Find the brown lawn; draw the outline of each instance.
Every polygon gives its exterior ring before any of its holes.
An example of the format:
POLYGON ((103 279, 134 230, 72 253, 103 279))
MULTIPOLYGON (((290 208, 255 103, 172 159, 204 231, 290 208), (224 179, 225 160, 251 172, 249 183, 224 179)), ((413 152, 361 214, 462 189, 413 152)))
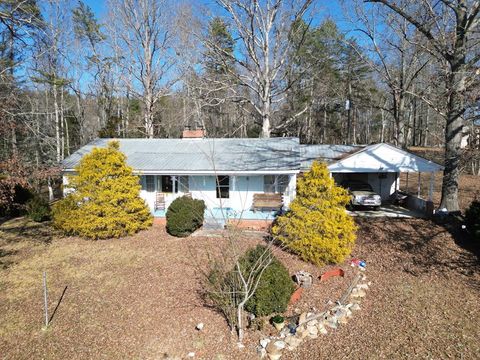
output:
MULTIPOLYGON (((216 255, 225 242, 221 236, 196 236, 180 239, 169 236, 160 225, 126 239, 99 241, 60 237, 47 225, 37 225, 22 218, 0 224, 0 358, 10 359, 161 359, 167 354, 184 359, 189 352, 195 352, 196 359, 255 359, 258 340, 271 332, 272 328, 248 332, 245 349, 239 350, 222 316, 204 305, 201 295, 202 270, 209 255, 216 255), (54 311, 51 327, 42 331, 43 313, 42 273, 45 269, 48 275, 50 316, 54 311), (202 332, 195 331, 195 325, 201 321, 206 325, 202 332)), ((476 359, 480 351, 480 262, 479 251, 460 228, 453 228, 454 234, 428 220, 418 219, 359 219, 358 241, 352 255, 367 260, 367 275, 372 284, 361 307, 348 324, 315 340, 309 340, 294 352, 285 352, 284 359, 340 359, 344 358, 399 359, 421 358, 438 359, 451 358, 476 359)), ((333 278, 324 283, 316 282, 295 307, 304 312, 311 308, 326 309, 328 301, 336 301, 348 286, 353 274, 352 268, 342 263, 347 278, 333 278)), ((317 276, 332 267, 317 268, 299 260, 294 256, 276 248, 276 254, 292 273, 303 268, 317 276)), ((245 248, 263 241, 260 233, 244 232, 238 241, 245 248)))
MULTIPOLYGON (((192 351, 201 359, 254 359, 256 342, 272 329, 248 333, 246 350, 236 350, 235 341, 221 316, 203 305, 200 294, 201 278, 197 264, 204 262, 207 253, 215 253, 224 242, 221 237, 193 237, 178 239, 168 236, 159 226, 130 238, 95 242, 74 238, 54 238, 44 243, 46 227, 34 231, 27 225, 20 234, 16 232, 25 221, 17 220, 2 225, 1 259, 0 326, 0 353, 7 359, 43 358, 48 359, 123 359, 128 358, 159 359, 165 353, 182 357, 192 351), (44 268, 48 273, 51 313, 65 288, 65 293, 48 330, 42 331, 43 305, 41 281, 44 268), (196 332, 195 324, 203 321, 206 328, 201 332, 196 332)), ((340 358, 350 357, 387 358, 475 358, 480 352, 480 312, 477 305, 480 292, 480 265, 477 255, 456 244, 453 238, 445 229, 426 220, 365 220, 360 220, 359 239, 353 255, 366 259, 368 266, 367 274, 373 284, 361 309, 348 324, 316 340, 310 340, 294 353, 286 353, 285 359, 340 358)), ((347 279, 335 278, 322 285, 317 281, 296 306, 301 310, 324 309, 328 300, 335 301, 347 286, 353 271, 349 266, 342 266, 347 272, 347 279)), ((292 255, 277 250, 277 254, 292 273, 303 268, 319 276, 327 267, 320 269, 299 261, 292 255)), ((261 234, 245 233, 241 241, 246 247, 261 241, 261 234)))

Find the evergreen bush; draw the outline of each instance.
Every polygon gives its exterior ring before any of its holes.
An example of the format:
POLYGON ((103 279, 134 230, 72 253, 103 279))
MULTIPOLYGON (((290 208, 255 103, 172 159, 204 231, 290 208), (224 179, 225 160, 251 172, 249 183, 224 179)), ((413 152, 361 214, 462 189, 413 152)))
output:
POLYGON ((257 316, 265 316, 274 313, 280 313, 285 311, 287 307, 291 296, 295 288, 294 284, 287 270, 279 260, 275 258, 271 251, 263 245, 259 245, 249 250, 239 258, 238 263, 242 276, 240 276, 237 266, 225 273, 217 267, 213 267, 208 277, 208 288, 213 289, 208 295, 211 301, 223 312, 230 323, 234 322, 237 306, 244 298, 244 290, 242 278, 245 279, 251 278, 258 279, 258 286, 250 298, 245 305, 245 310, 249 311, 257 316))
POLYGON ((95 239, 101 239, 126 236, 147 228, 152 225, 152 216, 144 200, 140 198, 140 184, 137 176, 133 175, 132 168, 126 165, 126 157, 119 149, 118 141, 111 141, 106 148, 94 148, 89 154, 85 155, 75 169, 76 175, 68 177, 69 183, 68 187, 72 190, 68 195, 53 206, 53 215, 54 225, 68 234, 73 234, 95 239))
POLYGON ((258 247, 248 250, 240 260, 241 265, 244 270, 244 274, 248 275, 253 267, 263 258, 271 258, 271 262, 265 269, 261 276, 256 290, 253 295, 246 304, 245 309, 257 316, 266 316, 275 313, 281 313, 285 311, 288 305, 291 296, 295 289, 294 284, 285 266, 264 246, 258 245, 258 247))
POLYGON ((349 202, 350 198, 346 190, 335 184, 328 171, 326 164, 314 162, 311 169, 297 180, 297 195, 290 205, 290 210, 284 215, 279 217, 272 228, 272 235, 289 249, 300 256, 304 260, 319 265, 342 262, 351 253, 356 237, 356 226, 351 216, 347 214, 345 207, 349 202))
POLYGON ((476 199, 472 201, 472 202, 468 208, 465 213, 465 222, 468 229, 472 235, 474 239, 480 241, 480 200, 476 199))
POLYGON ((50 220, 51 215, 51 211, 50 207, 49 202, 39 195, 35 195, 31 199, 27 201, 26 207, 28 216, 35 222, 41 222, 45 221, 50 220))
POLYGON ((193 199, 187 196, 183 196, 174 200, 167 209, 166 216, 166 228, 169 234, 179 237, 186 237, 202 226, 204 219, 205 203, 201 200, 193 199))

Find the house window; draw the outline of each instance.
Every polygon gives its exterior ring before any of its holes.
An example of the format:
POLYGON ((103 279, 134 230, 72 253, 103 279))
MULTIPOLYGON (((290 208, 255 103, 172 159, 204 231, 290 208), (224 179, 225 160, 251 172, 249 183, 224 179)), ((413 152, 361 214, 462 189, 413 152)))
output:
POLYGON ((164 175, 165 176, 161 176, 161 192, 166 193, 174 193, 178 192, 178 178, 174 176, 164 175))
POLYGON ((229 198, 229 187, 230 185, 229 176, 218 176, 216 179, 216 197, 221 199, 225 198, 229 198))
POLYGON ((178 179, 178 190, 183 193, 188 193, 189 191, 189 177, 187 176, 179 176, 178 179))
POLYGON ((147 192, 154 192, 155 190, 154 176, 152 175, 146 175, 145 178, 145 183, 146 187, 145 188, 147 192))
POLYGON ((265 175, 264 178, 264 192, 267 193, 286 193, 288 186, 289 180, 289 176, 287 175, 265 175))

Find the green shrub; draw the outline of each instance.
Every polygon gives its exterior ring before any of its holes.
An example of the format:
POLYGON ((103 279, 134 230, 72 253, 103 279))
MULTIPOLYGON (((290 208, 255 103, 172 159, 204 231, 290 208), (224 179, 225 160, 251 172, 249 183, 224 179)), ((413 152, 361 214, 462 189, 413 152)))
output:
POLYGON ((187 196, 183 196, 174 200, 167 209, 166 216, 166 228, 169 234, 179 237, 186 237, 202 226, 204 219, 205 204, 204 201, 193 199, 187 196))
POLYGON ((473 200, 469 207, 466 211, 465 216, 465 222, 468 229, 476 240, 480 240, 480 200, 475 199, 477 200, 473 200))
POLYGON ((271 251, 264 246, 258 244, 258 247, 248 250, 240 260, 240 263, 245 275, 248 275, 261 258, 271 258, 271 262, 266 268, 260 278, 256 291, 246 304, 245 309, 257 316, 265 316, 274 313, 280 313, 285 311, 291 296, 295 288, 292 280, 286 268, 279 260, 275 258, 271 251))
POLYGON ((50 207, 49 202, 40 196, 36 194, 34 197, 27 201, 26 207, 28 216, 35 222, 41 222, 45 221, 50 220, 51 215, 51 211, 50 207))

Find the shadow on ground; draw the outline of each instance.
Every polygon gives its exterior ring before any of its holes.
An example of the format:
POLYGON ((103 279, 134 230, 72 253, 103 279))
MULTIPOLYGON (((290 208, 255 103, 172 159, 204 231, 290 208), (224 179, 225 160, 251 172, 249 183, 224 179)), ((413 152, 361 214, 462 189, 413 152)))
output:
POLYGON ((378 219, 356 218, 359 225, 359 237, 362 242, 367 245, 383 247, 386 253, 391 253, 393 262, 390 266, 401 266, 403 270, 413 275, 420 275, 424 273, 434 272, 466 276, 470 284, 480 290, 480 248, 473 240, 468 232, 461 227, 462 223, 459 219, 450 219, 441 225, 430 220, 420 219, 378 219))

